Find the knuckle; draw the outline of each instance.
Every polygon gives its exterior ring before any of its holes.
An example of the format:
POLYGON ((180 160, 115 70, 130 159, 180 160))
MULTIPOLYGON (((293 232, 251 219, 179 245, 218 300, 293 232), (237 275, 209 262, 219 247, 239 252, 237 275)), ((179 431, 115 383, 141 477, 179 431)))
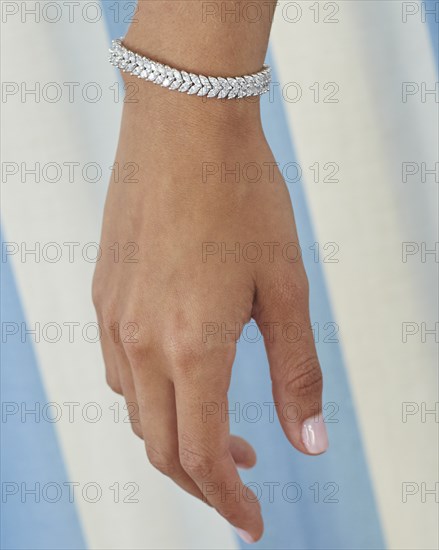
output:
POLYGON ((103 287, 97 279, 96 274, 95 276, 92 283, 91 295, 93 304, 96 310, 100 308, 103 298, 104 293, 103 291, 103 287))
POLYGON ((164 475, 171 477, 175 476, 181 469, 181 466, 179 462, 178 457, 170 457, 148 445, 147 444, 146 451, 148 459, 152 466, 164 475))
POLYGON ((203 345, 201 335, 196 329, 197 323, 194 318, 189 318, 187 312, 178 308, 177 311, 171 312, 168 315, 162 336, 166 346, 163 346, 163 351, 166 355, 168 362, 174 366, 183 369, 193 364, 196 359, 203 355, 203 345))
POLYGON ((168 349, 168 359, 171 365, 178 371, 185 375, 190 374, 193 370, 194 365, 200 364, 204 361, 208 351, 203 346, 201 342, 197 342, 193 339, 188 339, 178 344, 175 344, 168 349))
POLYGON ((113 392, 118 393, 116 394, 122 395, 123 393, 121 385, 118 376, 113 374, 114 373, 106 372, 106 380, 107 384, 113 392))
POLYGON ((196 367, 212 362, 219 364, 232 364, 236 351, 236 343, 230 342, 217 344, 203 343, 201 339, 197 339, 192 336, 177 341, 173 339, 172 344, 164 350, 168 363, 173 368, 176 375, 186 379, 198 371, 196 367))
POLYGON ((180 463, 184 470, 193 478, 202 480, 207 479, 211 476, 215 462, 212 457, 205 454, 201 454, 186 446, 180 449, 180 463))
POLYGON ((309 293, 309 283, 307 275, 303 267, 295 271, 294 274, 291 273, 287 276, 279 281, 278 292, 281 300, 299 299, 303 297, 307 297, 309 293))
POLYGON ((137 368, 143 367, 148 356, 153 349, 150 326, 145 324, 138 323, 139 315, 135 313, 129 314, 124 313, 122 318, 123 320, 119 325, 119 342, 132 367, 137 368))
POLYGON ((295 364, 290 362, 289 365, 284 367, 284 387, 287 394, 293 397, 302 397, 308 395, 320 395, 323 387, 323 381, 322 374, 317 357, 309 357, 295 364))
POLYGON ((139 437, 141 439, 143 439, 143 433, 141 427, 141 425, 138 419, 130 419, 130 422, 131 428, 135 435, 139 437))
POLYGON ((99 288, 97 288, 94 284, 92 287, 92 295, 91 293, 92 298, 92 302, 96 311, 100 309, 100 307, 102 299, 102 294, 99 288))
POLYGON ((99 309, 103 324, 102 328, 107 334, 111 336, 114 341, 115 338, 115 328, 117 328, 117 319, 116 310, 117 312, 116 304, 112 301, 106 301, 99 309))
POLYGON ((138 342, 136 343, 124 343, 123 346, 124 351, 127 357, 129 362, 133 368, 138 368, 145 364, 145 358, 147 354, 146 344, 145 346, 143 343, 138 342))

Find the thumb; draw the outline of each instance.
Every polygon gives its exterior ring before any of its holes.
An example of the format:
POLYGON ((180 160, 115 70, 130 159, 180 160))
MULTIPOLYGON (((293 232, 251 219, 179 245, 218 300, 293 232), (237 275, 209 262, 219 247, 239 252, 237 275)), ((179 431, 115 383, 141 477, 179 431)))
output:
POLYGON ((322 414, 322 396, 323 380, 310 321, 308 301, 308 286, 305 273, 300 283, 296 280, 258 289, 255 319, 263 335, 270 367, 274 400, 279 419, 286 436, 296 449, 306 454, 314 455, 323 453, 328 447, 328 438, 322 414))

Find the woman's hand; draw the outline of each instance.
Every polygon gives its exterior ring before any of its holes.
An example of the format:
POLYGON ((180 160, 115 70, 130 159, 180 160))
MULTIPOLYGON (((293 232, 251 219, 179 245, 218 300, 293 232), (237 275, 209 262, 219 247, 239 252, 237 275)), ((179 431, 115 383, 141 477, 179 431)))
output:
MULTIPOLYGON (((243 440, 232 436, 220 410, 227 410, 227 396, 237 340, 244 324, 254 317, 263 335, 270 363, 274 399, 279 414, 287 403, 295 403, 302 415, 295 423, 278 414, 286 435, 294 447, 303 453, 318 454, 327 448, 326 432, 320 415, 322 378, 310 325, 307 280, 301 260, 291 261, 297 255, 298 239, 289 195, 261 129, 258 100, 222 101, 190 97, 139 82, 138 102, 125 104, 116 162, 118 176, 114 170, 106 203, 101 243, 104 254, 97 266, 93 286, 94 303, 103 332, 102 344, 108 384, 131 404, 133 431, 143 439, 150 462, 190 493, 207 501, 236 528, 247 541, 260 539, 263 529, 260 507, 255 498, 236 498, 234 491, 245 494, 236 466, 251 467, 255 462, 254 450, 243 440), (135 167, 137 172, 128 179, 123 177, 135 167)), ((127 83, 138 85, 137 79, 126 77, 127 83)))

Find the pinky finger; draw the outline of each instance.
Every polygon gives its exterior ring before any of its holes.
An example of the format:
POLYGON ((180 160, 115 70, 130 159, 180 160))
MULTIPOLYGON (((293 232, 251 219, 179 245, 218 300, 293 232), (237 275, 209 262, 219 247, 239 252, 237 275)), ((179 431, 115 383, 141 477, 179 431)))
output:
POLYGON ((237 467, 239 468, 248 469, 253 467, 256 463, 257 458, 256 453, 252 446, 244 439, 238 436, 230 435, 230 444, 229 449, 237 467))

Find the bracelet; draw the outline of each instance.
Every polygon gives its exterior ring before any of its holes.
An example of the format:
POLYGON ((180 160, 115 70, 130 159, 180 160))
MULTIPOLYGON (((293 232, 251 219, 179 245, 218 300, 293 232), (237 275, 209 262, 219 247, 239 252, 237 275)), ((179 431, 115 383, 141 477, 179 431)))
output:
POLYGON ((218 77, 198 75, 176 69, 152 60, 127 49, 123 46, 122 39, 112 40, 112 46, 110 50, 110 63, 122 70, 143 79, 166 88, 191 95, 204 96, 208 98, 231 99, 258 96, 268 92, 271 79, 271 68, 265 64, 262 70, 255 74, 235 77, 218 77))

